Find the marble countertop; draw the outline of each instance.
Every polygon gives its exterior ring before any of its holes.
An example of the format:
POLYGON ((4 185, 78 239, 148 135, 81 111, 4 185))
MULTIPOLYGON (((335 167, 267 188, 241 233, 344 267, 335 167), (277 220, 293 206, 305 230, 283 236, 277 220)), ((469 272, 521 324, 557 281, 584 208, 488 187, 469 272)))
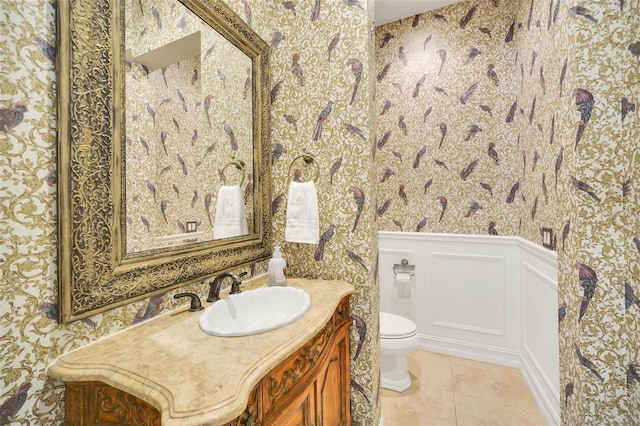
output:
MULTIPOLYGON (((63 381, 99 381, 129 393, 152 404, 160 411, 163 425, 220 425, 232 420, 244 411, 251 390, 264 376, 321 330, 344 297, 354 292, 354 286, 343 281, 289 278, 287 285, 308 291, 312 304, 305 315, 293 323, 272 331, 250 336, 232 337, 217 337, 206 334, 200 329, 198 321, 201 312, 190 312, 180 309, 123 331, 61 356, 48 369, 49 375, 63 381)), ((242 283, 243 290, 266 286, 266 275, 242 283)))

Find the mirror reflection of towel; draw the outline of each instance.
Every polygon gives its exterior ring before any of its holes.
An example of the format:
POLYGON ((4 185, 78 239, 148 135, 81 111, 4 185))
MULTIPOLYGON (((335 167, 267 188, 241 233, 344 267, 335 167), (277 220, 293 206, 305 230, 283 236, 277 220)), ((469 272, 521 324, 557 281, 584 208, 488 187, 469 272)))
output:
POLYGON ((319 240, 319 213, 316 188, 313 181, 301 183, 292 181, 289 187, 287 206, 287 221, 285 231, 285 240, 289 242, 305 243, 310 244, 317 244, 319 240))
POLYGON ((248 231, 245 206, 242 191, 239 185, 233 186, 221 186, 218 193, 213 234, 215 240, 216 239, 245 235, 249 232, 248 231))

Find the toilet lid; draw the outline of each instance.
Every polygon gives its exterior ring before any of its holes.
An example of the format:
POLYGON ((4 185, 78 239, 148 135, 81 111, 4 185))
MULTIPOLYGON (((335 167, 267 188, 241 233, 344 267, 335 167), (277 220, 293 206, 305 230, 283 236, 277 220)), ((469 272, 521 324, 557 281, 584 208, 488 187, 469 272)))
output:
POLYGON ((414 336, 416 333, 416 326, 414 322, 404 317, 386 312, 380 312, 380 337, 388 339, 400 339, 414 336))

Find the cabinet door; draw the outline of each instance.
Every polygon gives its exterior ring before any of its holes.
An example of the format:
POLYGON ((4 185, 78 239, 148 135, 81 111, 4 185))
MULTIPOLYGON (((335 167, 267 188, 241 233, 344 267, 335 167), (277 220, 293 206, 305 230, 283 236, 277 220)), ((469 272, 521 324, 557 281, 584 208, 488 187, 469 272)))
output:
POLYGON ((349 349, 348 328, 343 327, 338 333, 337 338, 326 361, 325 368, 316 380, 319 426, 342 426, 350 424, 350 379, 349 370, 350 366, 349 349))
POLYGON ((309 386, 299 393, 293 401, 283 410, 278 412, 275 417, 265 421, 265 425, 284 426, 315 426, 316 413, 314 399, 314 381, 309 386))

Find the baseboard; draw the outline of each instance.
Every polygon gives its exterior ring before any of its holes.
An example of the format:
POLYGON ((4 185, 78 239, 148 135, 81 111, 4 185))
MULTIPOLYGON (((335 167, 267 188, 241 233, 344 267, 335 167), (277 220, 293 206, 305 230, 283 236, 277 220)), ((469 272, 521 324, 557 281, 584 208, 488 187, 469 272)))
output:
POLYGON ((520 368, 520 356, 518 352, 482 345, 473 344, 466 342, 449 340, 420 335, 420 343, 419 348, 427 351, 449 355, 479 361, 491 363, 504 366, 520 368))

